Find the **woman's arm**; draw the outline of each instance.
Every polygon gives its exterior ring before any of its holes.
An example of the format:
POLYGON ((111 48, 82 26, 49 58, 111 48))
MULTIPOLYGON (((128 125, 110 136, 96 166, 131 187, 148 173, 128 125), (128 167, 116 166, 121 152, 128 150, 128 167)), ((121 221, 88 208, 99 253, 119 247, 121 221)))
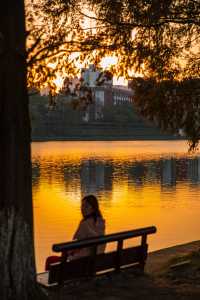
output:
POLYGON ((86 234, 86 228, 85 224, 86 225, 84 220, 80 222, 78 227, 73 237, 73 241, 75 239, 79 240, 83 239, 87 237, 86 234))

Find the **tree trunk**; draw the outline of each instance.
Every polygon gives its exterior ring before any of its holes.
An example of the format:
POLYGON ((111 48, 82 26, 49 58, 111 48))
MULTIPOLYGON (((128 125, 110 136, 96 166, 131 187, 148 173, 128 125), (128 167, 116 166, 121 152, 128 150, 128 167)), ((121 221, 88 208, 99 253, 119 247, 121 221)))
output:
POLYGON ((0 238, 0 300, 22 300, 39 299, 42 294, 37 286, 35 278, 35 268, 33 234, 32 207, 31 178, 30 137, 30 126, 28 108, 28 100, 26 84, 25 20, 24 5, 23 0, 9 0, 1 2, 0 17, 0 238))

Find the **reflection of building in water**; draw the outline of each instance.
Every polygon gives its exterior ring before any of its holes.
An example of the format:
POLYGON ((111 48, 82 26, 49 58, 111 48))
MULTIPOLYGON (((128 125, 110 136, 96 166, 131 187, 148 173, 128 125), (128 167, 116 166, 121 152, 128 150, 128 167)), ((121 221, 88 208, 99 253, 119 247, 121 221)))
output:
POLYGON ((198 163, 198 179, 200 182, 200 157, 197 157, 198 163))
POLYGON ((107 191, 111 191, 112 189, 112 176, 113 170, 112 165, 106 163, 101 161, 87 160, 86 160, 82 162, 80 171, 81 183, 81 191, 83 195, 93 193, 95 193, 102 190, 107 191))
POLYGON ((188 162, 188 179, 191 180, 192 183, 200 183, 200 157, 197 157, 193 159, 189 159, 188 162))
POLYGON ((40 163, 39 161, 35 161, 33 162, 32 163, 32 185, 34 192, 37 190, 39 185, 41 173, 40 175, 40 163))
POLYGON ((146 172, 147 171, 145 166, 144 163, 145 162, 134 162, 132 166, 129 168, 128 172, 129 182, 132 181, 137 186, 143 186, 145 180, 146 172))
POLYGON ((148 161, 145 163, 146 169, 145 179, 149 182, 155 182, 160 181, 160 175, 159 173, 160 169, 159 162, 155 160, 150 160, 152 161, 148 161))
POLYGON ((46 161, 42 161, 42 171, 43 169, 42 175, 47 183, 50 185, 52 185, 55 183, 59 184, 58 183, 62 185, 64 181, 64 177, 63 172, 64 166, 62 162, 63 161, 53 161, 49 162, 47 159, 46 161))
POLYGON ((176 160, 176 180, 180 182, 180 181, 184 181, 187 180, 188 174, 187 175, 188 163, 188 159, 186 158, 181 158, 176 160))
POLYGON ((172 159, 163 159, 161 162, 161 184, 164 185, 171 186, 175 186, 176 184, 176 163, 175 159, 171 158, 172 159))
POLYGON ((78 193, 80 188, 80 176, 79 178, 80 167, 77 163, 77 165, 71 164, 65 164, 64 167, 63 171, 64 175, 64 181, 65 189, 67 192, 71 191, 69 192, 73 191, 73 193, 78 193))

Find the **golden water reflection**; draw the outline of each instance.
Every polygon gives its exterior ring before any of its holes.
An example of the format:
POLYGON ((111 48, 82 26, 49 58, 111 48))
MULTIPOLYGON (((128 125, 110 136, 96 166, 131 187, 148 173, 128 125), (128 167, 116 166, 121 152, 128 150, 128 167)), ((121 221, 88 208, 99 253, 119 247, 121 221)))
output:
POLYGON ((148 141, 128 142, 44 142, 32 144, 33 187, 35 237, 36 258, 38 271, 43 271, 45 257, 51 254, 51 247, 53 243, 70 240, 81 217, 80 212, 80 201, 84 194, 94 193, 98 196, 103 214, 106 220, 107 228, 107 233, 132 229, 140 227, 154 225, 158 227, 158 232, 150 238, 150 251, 173 245, 199 239, 200 225, 200 154, 187 155, 187 144, 183 142, 167 142, 148 141))

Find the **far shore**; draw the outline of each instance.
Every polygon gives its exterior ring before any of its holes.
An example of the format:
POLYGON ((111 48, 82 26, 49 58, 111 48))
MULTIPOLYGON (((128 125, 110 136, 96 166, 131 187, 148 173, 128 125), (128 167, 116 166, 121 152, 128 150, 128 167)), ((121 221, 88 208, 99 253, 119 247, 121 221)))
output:
POLYGON ((57 141, 173 141, 178 140, 176 141, 184 140, 188 140, 184 137, 170 136, 139 136, 135 137, 119 136, 116 138, 116 136, 100 136, 98 135, 97 137, 93 136, 61 136, 49 137, 51 136, 43 137, 32 137, 31 141, 34 142, 38 142, 57 141))

